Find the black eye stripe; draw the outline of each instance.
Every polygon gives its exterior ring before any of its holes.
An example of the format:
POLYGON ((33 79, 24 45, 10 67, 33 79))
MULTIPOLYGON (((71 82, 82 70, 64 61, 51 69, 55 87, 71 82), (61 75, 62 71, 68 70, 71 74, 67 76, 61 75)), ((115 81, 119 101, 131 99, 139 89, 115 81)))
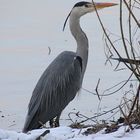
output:
POLYGON ((81 1, 83 2, 79 2, 74 5, 74 7, 78 7, 83 6, 88 7, 89 2, 81 1))

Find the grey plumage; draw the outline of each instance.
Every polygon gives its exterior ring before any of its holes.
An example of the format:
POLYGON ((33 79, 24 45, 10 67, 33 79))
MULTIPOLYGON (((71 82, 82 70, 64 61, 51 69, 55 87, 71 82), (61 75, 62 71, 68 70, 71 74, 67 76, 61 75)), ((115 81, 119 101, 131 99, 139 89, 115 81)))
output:
POLYGON ((81 68, 80 63, 78 59, 76 59, 76 54, 72 52, 64 51, 66 52, 61 53, 49 66, 43 74, 37 84, 34 90, 30 101, 28 113, 25 124, 24 131, 26 130, 30 130, 34 128, 37 128, 42 125, 38 123, 40 122, 39 121, 43 124, 60 114, 65 107, 75 96, 77 92, 80 88, 81 78, 81 68))
MULTIPOLYGON (((22 132, 26 132, 30 130, 40 128, 42 124, 44 124, 48 121, 50 121, 50 125, 52 125, 53 121, 53 120, 56 116, 56 123, 58 123, 54 126, 59 126, 59 118, 63 110, 68 104, 74 98, 81 87, 83 79, 84 74, 86 69, 88 58, 88 39, 85 33, 81 29, 79 21, 80 17, 86 14, 95 10, 95 6, 91 3, 87 2, 80 2, 76 4, 75 4, 67 18, 65 23, 64 26, 65 27, 68 17, 69 19, 70 30, 77 43, 77 48, 76 52, 72 52, 68 51, 63 52, 58 56, 56 58, 49 66, 45 71, 39 80, 32 94, 28 108, 28 111, 25 124, 22 132)), ((101 4, 102 3, 96 3, 99 9, 106 7, 115 5, 115 4, 108 3, 110 4, 105 3, 101 4)))

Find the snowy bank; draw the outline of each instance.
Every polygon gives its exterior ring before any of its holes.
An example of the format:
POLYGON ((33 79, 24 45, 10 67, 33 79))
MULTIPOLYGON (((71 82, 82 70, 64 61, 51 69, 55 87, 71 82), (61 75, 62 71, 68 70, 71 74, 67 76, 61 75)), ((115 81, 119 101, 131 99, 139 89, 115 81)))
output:
MULTIPOLYGON (((49 129, 50 131, 51 132, 45 135, 45 136, 40 139, 45 140, 139 140, 140 138, 140 129, 136 129, 127 133, 125 132, 126 128, 127 127, 123 127, 125 126, 119 128, 118 131, 112 133, 106 134, 104 134, 104 130, 101 131, 95 134, 93 134, 86 136, 82 134, 86 129, 73 129, 69 127, 61 126, 62 127, 54 128, 49 129)), ((27 134, 21 133, 22 132, 11 131, 0 129, 0 140, 34 140, 43 133, 47 129, 42 129, 34 130, 27 134)))

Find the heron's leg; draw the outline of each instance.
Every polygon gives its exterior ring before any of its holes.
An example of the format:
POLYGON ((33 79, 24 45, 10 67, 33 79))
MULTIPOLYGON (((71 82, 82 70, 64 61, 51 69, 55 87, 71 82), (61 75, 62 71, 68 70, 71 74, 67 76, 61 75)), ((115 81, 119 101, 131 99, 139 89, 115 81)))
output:
POLYGON ((55 127, 54 126, 54 119, 51 119, 49 122, 51 128, 55 127))
POLYGON ((61 114, 62 113, 59 114, 54 118, 49 121, 50 126, 51 128, 58 127, 60 126, 59 121, 61 114))
POLYGON ((60 112, 60 114, 56 116, 55 123, 55 127, 59 127, 60 125, 59 121, 61 114, 60 112))

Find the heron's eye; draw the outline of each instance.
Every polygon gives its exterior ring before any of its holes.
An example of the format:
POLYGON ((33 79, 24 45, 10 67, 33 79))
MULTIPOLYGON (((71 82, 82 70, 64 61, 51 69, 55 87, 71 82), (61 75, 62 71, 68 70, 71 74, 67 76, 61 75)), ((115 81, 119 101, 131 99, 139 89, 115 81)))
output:
POLYGON ((85 4, 85 7, 88 8, 88 6, 89 5, 85 4))

